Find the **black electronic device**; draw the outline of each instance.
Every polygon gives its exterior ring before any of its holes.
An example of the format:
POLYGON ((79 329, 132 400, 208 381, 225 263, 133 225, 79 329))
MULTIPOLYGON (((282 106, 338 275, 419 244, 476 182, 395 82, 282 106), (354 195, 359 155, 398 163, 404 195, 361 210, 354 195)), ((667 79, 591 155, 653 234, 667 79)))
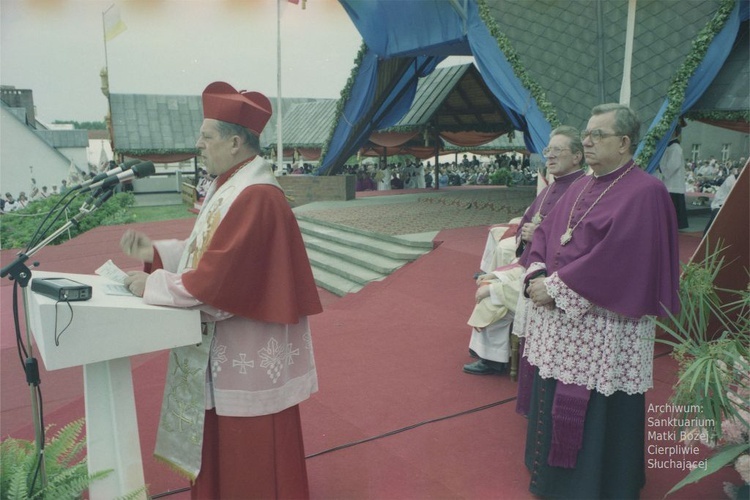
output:
POLYGON ((66 278, 34 278, 31 282, 31 290, 35 292, 59 301, 82 301, 89 300, 92 296, 92 287, 88 285, 66 278))

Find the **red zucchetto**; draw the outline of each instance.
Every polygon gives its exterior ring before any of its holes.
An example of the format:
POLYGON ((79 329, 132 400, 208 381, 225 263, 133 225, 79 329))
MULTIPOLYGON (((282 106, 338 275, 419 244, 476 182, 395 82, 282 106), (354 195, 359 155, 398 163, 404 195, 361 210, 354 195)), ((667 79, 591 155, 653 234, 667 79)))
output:
POLYGON ((237 91, 230 85, 224 82, 215 82, 208 85, 202 95, 203 110, 204 118, 214 119, 243 126, 259 136, 272 114, 272 109, 270 101, 267 97, 258 92, 237 91))

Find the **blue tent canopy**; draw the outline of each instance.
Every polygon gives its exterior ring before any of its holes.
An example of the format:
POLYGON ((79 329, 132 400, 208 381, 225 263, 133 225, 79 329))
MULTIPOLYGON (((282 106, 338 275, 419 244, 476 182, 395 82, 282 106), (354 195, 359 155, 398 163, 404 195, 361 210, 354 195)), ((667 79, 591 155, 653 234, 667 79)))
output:
MULTIPOLYGON (((652 173, 657 167, 668 145, 669 140, 677 126, 680 116, 690 110, 713 82, 730 53, 738 34, 741 22, 747 21, 750 16, 750 2, 743 0, 737 2, 729 18, 723 28, 714 38, 707 51, 706 55, 694 73, 688 81, 685 93, 685 97, 678 116, 672 120, 667 131, 657 142, 654 153, 648 165, 643 166, 647 172, 652 173)), ((669 102, 667 97, 649 127, 649 131, 659 124, 668 108, 669 102)), ((644 144, 642 140, 636 152, 636 156, 643 148, 644 144)))
MULTIPOLYGON (((431 73, 447 55, 473 55, 482 77, 518 131, 522 131, 527 149, 533 153, 540 153, 545 146, 552 128, 529 91, 522 83, 480 15, 479 0, 429 0, 409 1, 379 0, 339 0, 363 37, 366 49, 343 108, 343 113, 334 130, 318 174, 331 174, 365 143, 371 132, 392 126, 408 112, 415 93, 418 79, 431 73)), ((739 23, 748 20, 748 0, 738 0, 729 20, 710 45, 708 53, 689 81, 681 113, 688 111, 713 81, 731 50, 738 31, 739 23)), ((647 170, 651 171, 657 166, 677 119, 659 142, 647 170)), ((656 126, 669 105, 666 99, 648 130, 656 126)), ((622 4, 607 3, 608 13, 621 15, 622 4)), ((597 100, 608 97, 587 93, 589 100, 597 100)), ((645 11, 665 6, 644 4, 645 11)), ((553 3, 548 8, 566 8, 553 3)), ((559 57, 551 52, 544 56, 559 57)), ((570 110, 558 110, 566 113, 571 116, 570 110)), ((612 85, 606 84, 606 94, 612 85)), ((556 80, 546 85, 557 85, 556 80)), ((610 69, 605 67, 604 76, 610 69)))
POLYGON ((448 1, 442 0, 421 0, 417 2, 401 2, 374 0, 341 0, 342 4, 362 35, 367 48, 341 117, 335 129, 323 162, 318 170, 319 174, 333 173, 332 167, 343 164, 367 139, 372 131, 393 126, 408 111, 416 91, 418 78, 430 74, 447 55, 473 55, 485 81, 512 120, 516 129, 524 132, 525 143, 530 152, 541 152, 546 143, 551 128, 528 91, 523 86, 481 19, 475 0, 448 1))

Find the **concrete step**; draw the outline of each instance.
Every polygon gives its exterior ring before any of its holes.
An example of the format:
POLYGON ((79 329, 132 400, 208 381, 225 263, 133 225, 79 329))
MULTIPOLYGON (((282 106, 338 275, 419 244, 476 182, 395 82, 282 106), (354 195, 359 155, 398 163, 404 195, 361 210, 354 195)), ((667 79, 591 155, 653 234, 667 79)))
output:
POLYGON ((298 221, 317 285, 340 296, 358 291, 368 283, 381 280, 407 263, 432 250, 433 244, 429 241, 379 234, 298 215, 298 221))

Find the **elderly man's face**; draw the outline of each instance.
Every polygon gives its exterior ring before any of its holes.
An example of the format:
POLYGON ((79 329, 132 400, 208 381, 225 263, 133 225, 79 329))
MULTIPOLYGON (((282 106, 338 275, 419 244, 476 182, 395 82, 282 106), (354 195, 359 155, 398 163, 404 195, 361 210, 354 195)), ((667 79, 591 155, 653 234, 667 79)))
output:
POLYGON ((591 116, 586 129, 587 134, 582 140, 586 162, 598 176, 611 172, 626 161, 626 156, 629 160, 629 140, 624 136, 618 135, 615 130, 615 111, 591 116))
POLYGON ((217 126, 217 121, 212 119, 204 119, 196 145, 199 150, 202 157, 208 173, 212 175, 219 175, 227 171, 234 166, 234 156, 231 154, 234 147, 234 141, 232 137, 222 137, 217 126))
POLYGON ((581 152, 575 154, 571 151, 569 138, 563 135, 555 135, 550 140, 545 152, 547 172, 554 176, 562 176, 571 173, 580 168, 579 164, 581 152))

